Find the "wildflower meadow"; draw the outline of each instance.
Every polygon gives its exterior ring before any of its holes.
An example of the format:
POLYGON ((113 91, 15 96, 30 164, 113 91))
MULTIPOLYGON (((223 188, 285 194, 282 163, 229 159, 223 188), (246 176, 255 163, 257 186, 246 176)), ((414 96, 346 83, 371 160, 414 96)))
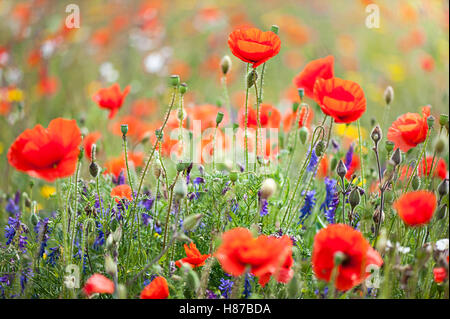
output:
MULTIPOLYGON (((0 265, 0 299, 204 299, 239 299, 243 301, 282 299, 449 299, 449 272, 449 5, 448 1, 402 0, 317 1, 157 0, 1 0, 0 5, 0 265)), ((253 305, 250 313, 271 312, 269 303, 253 305)), ((230 313, 249 313, 249 308, 230 308, 230 313)), ((175 311, 189 312, 188 306, 175 311)))

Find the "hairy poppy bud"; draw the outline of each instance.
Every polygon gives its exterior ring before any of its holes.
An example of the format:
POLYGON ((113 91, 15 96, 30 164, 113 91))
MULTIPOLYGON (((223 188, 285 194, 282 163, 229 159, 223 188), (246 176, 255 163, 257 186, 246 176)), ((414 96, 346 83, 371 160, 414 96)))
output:
POLYGON ((36 214, 31 214, 30 219, 31 224, 34 226, 36 226, 39 220, 39 219, 36 214))
POLYGON ((126 124, 121 124, 121 131, 123 136, 127 136, 126 135, 128 131, 128 125, 126 124))
POLYGON ((323 153, 325 150, 325 143, 323 141, 319 141, 316 146, 315 148, 315 152, 318 157, 320 157, 323 153))
POLYGON ((435 142, 434 145, 434 149, 436 153, 437 154, 441 154, 446 148, 447 150, 447 145, 446 140, 442 138, 438 138, 435 142))
POLYGON ((229 72, 230 68, 231 70, 232 62, 229 56, 227 55, 225 55, 222 59, 220 63, 220 64, 222 71, 223 75, 225 75, 229 72))
POLYGON ((218 125, 222 122, 224 115, 224 113, 222 112, 218 112, 216 118, 216 125, 218 125))
POLYGON ((301 101, 303 101, 304 93, 304 88, 299 88, 298 90, 298 94, 300 98, 301 101))
POLYGON ((394 97, 394 91, 392 87, 390 86, 389 86, 385 89, 384 94, 384 98, 387 105, 388 105, 393 101, 394 97))
POLYGON ((444 218, 446 214, 446 205, 444 204, 442 205, 441 205, 438 209, 436 213, 436 220, 440 220, 444 218))
POLYGON ((176 87, 178 87, 180 83, 180 79, 179 75, 171 75, 170 80, 169 82, 171 86, 176 87))
POLYGON ((412 186, 413 190, 418 190, 420 186, 421 182, 419 177, 416 174, 413 178, 412 182, 412 186))
POLYGON ((438 188, 438 192, 440 196, 441 197, 446 196, 444 195, 448 194, 448 179, 444 179, 439 185, 438 188))
POLYGON ((434 125, 435 120, 434 116, 431 115, 427 117, 427 123, 429 128, 432 128, 434 125))
POLYGON ((181 83, 179 88, 181 96, 182 95, 184 95, 187 91, 188 87, 186 83, 184 82, 182 83, 181 83))
POLYGON ((105 269, 106 273, 110 274, 111 276, 115 276, 115 275, 117 272, 117 264, 115 263, 110 255, 106 255, 105 258, 105 269))
POLYGON ((81 147, 80 145, 78 157, 78 161, 81 161, 83 157, 84 153, 84 147, 81 147))
POLYGON ((371 138, 376 145, 381 139, 382 137, 382 132, 379 126, 377 126, 372 130, 371 134, 371 138))
POLYGON ((373 221, 377 224, 381 223, 380 224, 384 221, 385 217, 385 216, 384 212, 380 211, 380 209, 376 209, 373 216, 373 221))
POLYGON ((342 160, 339 160, 339 162, 337 166, 336 171, 337 175, 342 178, 347 174, 347 169, 345 165, 342 160))
POLYGON ((247 88, 251 88, 256 82, 257 81, 258 75, 255 69, 253 69, 248 73, 247 78, 247 88))
POLYGON ((262 198, 266 199, 273 195, 276 190, 277 186, 275 180, 271 179, 273 178, 269 178, 264 180, 261 186, 260 193, 262 198))
POLYGON ((185 181, 183 180, 178 180, 175 185, 174 188, 174 192, 177 199, 179 199, 184 198, 187 194, 187 186, 185 181))
POLYGON ((391 141, 389 141, 389 140, 385 142, 385 148, 388 153, 392 152, 394 148, 395 144, 391 141))
POLYGON ((279 30, 279 26, 277 25, 272 25, 271 27, 271 31, 275 33, 276 34, 278 34, 279 30))
POLYGON ((196 272, 190 269, 186 277, 186 283, 189 288, 193 291, 196 291, 198 288, 200 284, 200 281, 196 272))
POLYGON ((202 214, 191 214, 184 219, 182 226, 184 230, 189 231, 193 231, 199 224, 203 216, 202 214))
POLYGON ((358 189, 359 188, 354 188, 350 193, 349 198, 349 202, 351 206, 352 212, 356 206, 359 205, 360 201, 360 193, 358 189))
POLYGON ((95 162, 91 162, 91 164, 89 166, 89 171, 92 177, 95 178, 98 176, 99 168, 98 164, 95 162))
MULTIPOLYGON (((308 138, 309 132, 307 128, 306 127, 302 127, 299 131, 299 135, 301 143, 304 145, 306 142, 308 138)), ((316 148, 317 150, 317 147, 316 148)))
POLYGON ((233 172, 230 172, 229 176, 230 178, 230 182, 231 180, 234 184, 237 181, 238 177, 238 173, 236 171, 232 171, 233 172))
POLYGON ((401 162, 401 155, 400 150, 401 149, 397 148, 391 157, 391 160, 395 165, 399 165, 401 162))
POLYGON ((446 126, 447 123, 448 125, 449 119, 449 115, 447 114, 441 114, 439 120, 440 125, 442 126, 446 126))

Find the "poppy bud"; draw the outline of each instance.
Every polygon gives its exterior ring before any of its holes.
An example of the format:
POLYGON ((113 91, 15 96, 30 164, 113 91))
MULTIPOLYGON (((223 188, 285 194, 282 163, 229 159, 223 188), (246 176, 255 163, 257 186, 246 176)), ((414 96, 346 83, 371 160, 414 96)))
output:
POLYGON ((248 73, 247 78, 247 88, 251 88, 256 82, 257 81, 258 75, 255 69, 253 69, 248 73))
POLYGON ((230 171, 229 178, 230 176, 230 181, 234 183, 237 181, 238 177, 238 173, 236 171, 232 171, 231 173, 230 171))
POLYGON ((121 131, 124 137, 125 135, 126 137, 126 135, 128 131, 128 125, 126 124, 121 124, 121 131))
POLYGON ((384 221, 385 217, 385 216, 384 212, 383 212, 378 209, 374 212, 373 218, 373 222, 374 220, 375 224, 379 224, 380 222, 380 224, 384 221))
POLYGON ((36 214, 31 214, 30 219, 30 223, 34 226, 36 226, 39 220, 39 219, 36 214))
POLYGON ((400 150, 401 149, 397 148, 391 157, 391 160, 395 165, 399 165, 401 162, 401 155, 400 150))
POLYGON ((330 167, 332 171, 335 170, 338 163, 338 161, 336 157, 333 157, 330 164, 330 167))
POLYGON ((174 188, 174 192, 177 199, 179 199, 184 198, 187 194, 187 186, 184 180, 178 180, 175 185, 174 188))
POLYGON ((325 143, 323 141, 319 141, 316 146, 315 149, 315 153, 319 158, 322 155, 325 150, 325 143))
POLYGON ((160 177, 162 170, 162 169, 161 165, 157 162, 156 161, 153 165, 153 170, 154 176, 158 179, 160 177))
POLYGON ((89 171, 92 177, 95 178, 98 176, 99 168, 98 164, 95 162, 91 162, 91 164, 89 166, 89 171))
POLYGON ((267 178, 269 179, 265 179, 262 184, 260 190, 261 197, 264 199, 266 199, 272 196, 276 190, 277 186, 275 180, 271 179, 273 178, 267 178))
POLYGON ((444 195, 448 194, 448 179, 444 179, 439 185, 438 188, 438 192, 440 196, 441 197, 446 196, 444 195))
POLYGON ((193 291, 196 291, 198 288, 200 284, 200 281, 196 272, 191 269, 190 269, 186 277, 186 283, 189 288, 193 291))
POLYGON ((78 157, 78 161, 81 161, 83 157, 84 153, 84 147, 81 147, 80 145, 78 157))
POLYGON ((301 101, 303 101, 304 93, 304 88, 299 88, 298 90, 298 94, 300 98, 301 101))
POLYGON ((182 83, 181 83, 179 88, 181 96, 182 95, 184 95, 187 91, 188 87, 186 83, 184 82, 182 83))
POLYGON ((293 113, 296 113, 299 107, 299 103, 298 102, 294 102, 292 105, 292 109, 293 113))
POLYGON ((177 75, 171 75, 169 83, 174 87, 178 87, 180 83, 180 77, 177 75))
POLYGON ((354 188, 350 193, 349 198, 349 202, 351 206, 351 210, 353 211, 356 206, 359 205, 360 201, 360 193, 358 189, 359 188, 354 188))
POLYGON ((419 177, 416 174, 413 178, 412 182, 412 186, 413 190, 418 190, 420 186, 421 182, 419 177))
POLYGON ((435 142, 434 145, 434 149, 436 153, 436 154, 440 154, 447 148, 446 141, 446 140, 442 138, 438 138, 435 142))
POLYGON ((384 98, 387 105, 388 105, 393 101, 394 97, 394 91, 392 87, 390 86, 389 86, 385 89, 384 94, 384 98))
POLYGON ((436 220, 440 220, 444 218, 446 214, 446 205, 444 204, 442 205, 441 205, 438 209, 436 213, 436 220))
POLYGON ((222 122, 224 115, 224 113, 222 112, 218 112, 216 118, 216 125, 218 125, 222 122))
POLYGON ((340 265, 347 259, 346 255, 342 252, 340 251, 338 251, 334 253, 334 265, 335 267, 340 265))
POLYGON ((347 169, 345 165, 342 160, 339 160, 339 162, 337 166, 336 171, 337 175, 342 178, 347 174, 347 169))
POLYGON ((449 117, 448 114, 441 114, 439 120, 440 125, 444 127, 445 125, 446 127, 446 123, 447 125, 449 121, 449 117))
POLYGON ((191 214, 184 219, 182 226, 184 230, 189 231, 193 231, 199 224, 203 216, 202 214, 191 214))
POLYGON ((232 63, 230 57, 227 55, 225 55, 222 59, 220 64, 222 71, 223 75, 226 75, 229 71, 231 69, 232 63))
POLYGON ((385 144, 385 148, 388 153, 392 152, 392 151, 394 148, 395 144, 391 141, 386 141, 385 144))
POLYGON ((113 241, 116 243, 119 243, 121 239, 122 235, 122 229, 120 226, 112 233, 113 237, 113 241))
POLYGON ((275 25, 272 25, 271 27, 271 31, 275 33, 276 34, 278 34, 279 30, 279 26, 275 25))
POLYGON ((127 297, 127 291, 126 287, 122 284, 118 284, 116 288, 117 289, 117 293, 118 299, 126 299, 127 297))
POLYGON ((180 162, 176 165, 177 172, 181 172, 185 170, 186 170, 186 169, 188 165, 188 163, 180 162))
MULTIPOLYGON (((299 131, 299 135, 301 143, 304 145, 306 141, 308 138, 309 132, 307 128, 306 127, 302 127, 299 131)), ((316 148, 317 150, 317 147, 316 148)))
POLYGON ((105 258, 105 271, 112 276, 116 276, 115 275, 117 272, 117 264, 115 263, 110 255, 106 255, 105 258))
POLYGON ((432 128, 434 124, 435 120, 434 116, 431 115, 427 117, 427 123, 429 128, 432 128))
POLYGON ((180 232, 176 233, 176 240, 180 241, 181 242, 192 242, 192 241, 188 236, 183 233, 178 233, 180 232))
POLYGON ((371 134, 371 138, 376 145, 379 142, 382 137, 382 132, 379 126, 377 126, 372 130, 371 134))

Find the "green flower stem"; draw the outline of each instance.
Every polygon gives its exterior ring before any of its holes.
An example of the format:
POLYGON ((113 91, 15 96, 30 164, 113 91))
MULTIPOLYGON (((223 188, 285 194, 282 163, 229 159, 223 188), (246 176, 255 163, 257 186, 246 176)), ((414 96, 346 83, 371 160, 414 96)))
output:
POLYGON ((248 115, 248 102, 249 88, 247 84, 247 77, 249 69, 250 64, 247 64, 247 70, 245 75, 246 91, 245 103, 244 128, 244 139, 245 149, 245 153, 246 171, 250 170, 249 169, 248 164, 248 115))
POLYGON ((406 186, 403 190, 403 194, 407 192, 414 176, 417 172, 417 170, 418 166, 426 151, 426 147, 430 136, 431 130, 430 128, 427 133, 427 137, 426 138, 420 154, 415 164, 415 166, 412 172, 410 178, 409 176, 408 182, 406 186))

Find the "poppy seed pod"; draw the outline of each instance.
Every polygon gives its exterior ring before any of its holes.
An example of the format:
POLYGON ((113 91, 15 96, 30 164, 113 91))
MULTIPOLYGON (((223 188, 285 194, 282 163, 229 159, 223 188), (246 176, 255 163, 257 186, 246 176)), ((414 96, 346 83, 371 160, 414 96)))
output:
POLYGON ((394 142, 390 141, 386 141, 385 146, 386 151, 389 153, 393 151, 395 145, 394 142))
POLYGON ((126 124, 121 124, 121 131, 123 136, 127 136, 126 135, 128 131, 128 125, 126 124))
POLYGON ((248 73, 247 78, 247 88, 251 88, 256 82, 258 78, 258 75, 255 69, 253 69, 248 73))
POLYGON ((432 128, 434 125, 435 120, 434 116, 431 115, 427 117, 427 123, 429 128, 432 128))
POLYGON ((186 278, 186 282, 187 286, 193 291, 196 291, 198 288, 200 284, 200 281, 196 272, 192 270, 189 270, 186 278))
POLYGON ((400 150, 401 149, 397 148, 391 157, 391 160, 395 165, 399 165, 401 162, 401 155, 400 150))
POLYGON ((176 87, 178 87, 180 83, 180 79, 179 75, 171 75, 170 78, 169 82, 171 86, 176 87))
POLYGON ((298 102, 294 102, 292 105, 292 109, 293 113, 296 113, 299 107, 299 103, 298 102))
POLYGON ((238 177, 238 173, 236 171, 232 171, 231 173, 230 171, 229 178, 230 176, 230 181, 234 183, 237 181, 238 177))
POLYGON ((299 88, 298 90, 298 94, 300 98, 301 102, 302 101, 305 94, 305 92, 304 88, 299 88))
POLYGON ((387 105, 388 105, 393 101, 394 97, 394 91, 392 87, 390 86, 389 86, 385 89, 384 94, 384 99, 387 105))
POLYGON ((371 138, 376 145, 381 139, 382 137, 382 132, 380 127, 378 126, 377 126, 372 130, 371 134, 371 138))
POLYGON ((342 160, 339 160, 339 162, 337 166, 336 171, 337 175, 342 178, 347 174, 347 169, 345 165, 342 160))
POLYGON ((443 127, 447 125, 449 121, 449 117, 448 114, 441 114, 439 118, 439 122, 442 127, 443 125, 443 127))
POLYGON ((220 63, 220 64, 222 71, 223 75, 225 75, 230 71, 232 64, 232 62, 229 56, 227 55, 225 55, 222 59, 220 63))
POLYGON ((279 30, 279 26, 277 25, 272 25, 271 27, 271 31, 275 33, 276 34, 278 34, 279 30))
POLYGON ((273 195, 276 190, 277 186, 275 180, 271 179, 273 178, 267 178, 269 179, 265 179, 262 184, 260 189, 260 193, 262 198, 266 199, 273 195))
POLYGON ((184 95, 187 91, 188 87, 186 83, 184 82, 182 83, 181 83, 179 88, 181 96, 182 95, 184 95))
POLYGON ((346 258, 347 258, 345 254, 343 252, 339 251, 338 250, 335 254, 334 252, 334 266, 336 267, 340 265, 345 262, 346 258))
POLYGON ((218 112, 216 118, 216 125, 219 125, 222 121, 224 117, 224 113, 222 112, 218 112))
POLYGON ((434 149, 436 153, 437 154, 441 154, 446 148, 447 150, 447 145, 446 140, 442 138, 438 138, 435 142, 434 145, 434 149))

